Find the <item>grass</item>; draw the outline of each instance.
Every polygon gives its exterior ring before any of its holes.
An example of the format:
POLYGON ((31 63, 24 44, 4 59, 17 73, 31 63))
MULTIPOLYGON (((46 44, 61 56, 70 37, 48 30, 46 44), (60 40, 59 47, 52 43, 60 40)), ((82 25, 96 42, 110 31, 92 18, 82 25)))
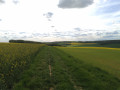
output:
POLYGON ((65 62, 67 67, 68 66, 69 75, 70 73, 71 75, 74 79, 73 79, 76 83, 76 84, 78 87, 81 86, 84 88, 82 89, 89 90, 116 90, 119 85, 120 84, 119 80, 105 71, 100 69, 100 68, 95 67, 89 64, 87 64, 75 58, 68 54, 69 55, 67 55, 61 51, 59 54, 61 54, 61 57, 65 59, 62 60, 64 60, 64 64, 65 62), (114 84, 112 83, 115 83, 115 81, 118 86, 117 87, 115 86, 114 88, 114 84), (116 87, 116 89, 115 88, 116 87))
POLYGON ((59 47, 59 49, 60 49, 76 58, 77 58, 82 61, 84 62, 100 68, 110 73, 119 78, 120 76, 120 66, 119 68, 120 64, 120 54, 119 56, 120 52, 120 49, 118 48, 113 48, 97 47, 69 47, 65 48, 63 47, 59 47))
POLYGON ((59 61, 59 57, 55 54, 56 53, 51 51, 51 48, 47 47, 44 47, 38 54, 36 57, 34 61, 35 61, 35 62, 31 64, 30 68, 24 72, 23 76, 21 78, 20 82, 15 85, 13 90, 48 90, 52 88, 56 90, 75 90, 72 84, 68 78, 67 77, 66 73, 65 73, 63 68, 61 66, 61 62, 59 61), (52 76, 50 76, 49 67, 50 64, 52 68, 52 76))
POLYGON ((39 44, 17 44, 1 43, 0 46, 0 90, 116 90, 120 89, 120 85, 119 72, 115 71, 120 69, 119 66, 120 60, 119 62, 120 55, 119 57, 120 50, 116 48, 110 48, 90 47, 86 47, 82 48, 82 47, 77 48, 75 47, 63 48, 61 47, 57 48, 39 44))
POLYGON ((63 51, 53 47, 46 47, 42 48, 34 60, 34 61, 31 65, 28 70, 24 71, 23 75, 21 77, 20 81, 17 83, 15 85, 13 90, 116 90, 120 88, 120 80, 107 72, 101 69, 85 63, 64 52, 63 51), (49 65, 51 66, 51 70, 52 74, 50 76, 50 72, 49 65))

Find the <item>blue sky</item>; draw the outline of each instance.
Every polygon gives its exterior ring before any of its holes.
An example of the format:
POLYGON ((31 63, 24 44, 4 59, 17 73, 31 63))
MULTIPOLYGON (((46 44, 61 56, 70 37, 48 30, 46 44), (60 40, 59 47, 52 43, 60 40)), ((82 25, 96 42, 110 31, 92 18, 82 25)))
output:
POLYGON ((102 40, 120 39, 120 1, 118 0, 0 0, 0 42, 7 42, 11 39, 18 39, 31 40, 43 42, 48 41, 81 41, 102 40))

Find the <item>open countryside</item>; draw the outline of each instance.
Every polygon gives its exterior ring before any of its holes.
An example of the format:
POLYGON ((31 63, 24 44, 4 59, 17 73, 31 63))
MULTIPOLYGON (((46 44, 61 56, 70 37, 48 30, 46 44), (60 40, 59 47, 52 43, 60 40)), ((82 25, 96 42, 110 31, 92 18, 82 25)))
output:
POLYGON ((120 90, 120 0, 0 0, 0 90, 120 90))
POLYGON ((96 47, 90 46, 96 44, 94 43, 74 43, 74 45, 81 45, 83 46, 81 47, 74 47, 72 46, 73 44, 70 45, 62 42, 62 45, 59 41, 60 46, 59 46, 54 43, 53 44, 49 43, 43 43, 45 44, 39 43, 17 43, 13 42, 15 43, 0 43, 0 89, 3 90, 119 90, 120 88, 120 67, 119 69, 120 63, 120 55, 119 57, 120 50, 119 48, 103 47, 96 47), (86 45, 91 45, 87 48, 86 45), (67 45, 66 47, 63 45, 67 45), (54 44, 55 46, 52 45, 54 44))

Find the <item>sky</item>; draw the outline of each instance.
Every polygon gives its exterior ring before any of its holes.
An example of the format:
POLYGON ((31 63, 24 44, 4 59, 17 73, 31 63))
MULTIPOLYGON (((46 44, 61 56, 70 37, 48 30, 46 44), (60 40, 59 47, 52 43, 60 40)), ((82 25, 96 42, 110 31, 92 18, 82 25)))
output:
POLYGON ((0 0, 0 42, 7 42, 12 39, 16 39, 29 40, 42 42, 63 41, 84 41, 105 40, 111 40, 120 39, 120 0, 0 0))

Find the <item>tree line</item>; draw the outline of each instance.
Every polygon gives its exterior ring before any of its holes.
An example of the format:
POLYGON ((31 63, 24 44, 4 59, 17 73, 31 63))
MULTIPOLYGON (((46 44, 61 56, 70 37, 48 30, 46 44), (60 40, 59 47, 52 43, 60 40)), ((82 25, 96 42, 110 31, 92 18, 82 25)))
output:
POLYGON ((42 43, 40 42, 33 41, 21 40, 9 40, 9 43, 42 43))

